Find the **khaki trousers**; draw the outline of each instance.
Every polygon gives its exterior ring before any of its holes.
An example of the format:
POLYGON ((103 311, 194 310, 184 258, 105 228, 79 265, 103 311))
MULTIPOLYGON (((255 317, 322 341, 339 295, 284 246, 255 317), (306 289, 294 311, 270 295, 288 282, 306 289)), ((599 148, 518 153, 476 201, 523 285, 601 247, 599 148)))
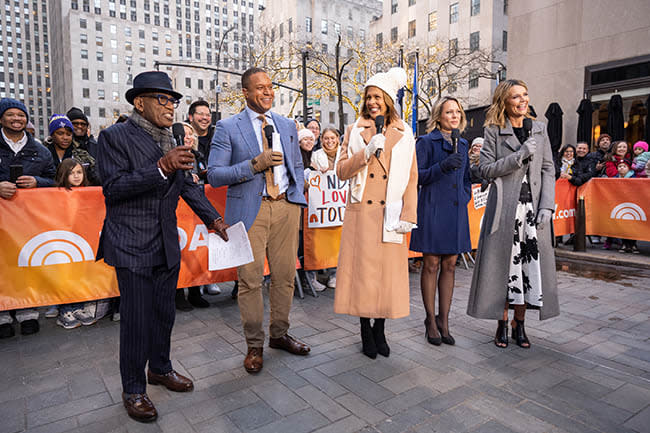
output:
POLYGON ((293 298, 299 230, 299 224, 301 212, 300 206, 288 202, 283 199, 278 201, 263 200, 258 214, 248 233, 254 257, 254 262, 238 267, 239 288, 238 299, 241 318, 248 347, 263 347, 265 337, 263 328, 264 308, 262 288, 265 255, 268 259, 271 281, 269 292, 270 314, 269 334, 271 338, 279 338, 285 335, 289 328, 289 315, 293 298))

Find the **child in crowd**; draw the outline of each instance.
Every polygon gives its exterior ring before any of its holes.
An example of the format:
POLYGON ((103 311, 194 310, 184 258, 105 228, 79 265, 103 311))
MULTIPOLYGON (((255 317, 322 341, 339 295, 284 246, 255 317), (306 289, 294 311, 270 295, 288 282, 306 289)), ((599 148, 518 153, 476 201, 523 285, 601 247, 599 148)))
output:
POLYGON ((635 173, 635 177, 644 178, 648 177, 646 166, 650 160, 650 152, 648 151, 649 147, 648 143, 644 141, 639 141, 634 144, 633 149, 633 158, 632 168, 635 173))
POLYGON ((623 160, 617 163, 618 176, 615 177, 624 178, 631 178, 635 177, 635 173, 631 168, 631 164, 628 160, 623 160))
MULTIPOLYGON (((97 320, 95 316, 96 302, 92 301, 93 302, 65 304, 58 307, 58 313, 57 324, 66 329, 73 329, 83 325, 93 325, 97 320)), ((67 190, 74 188, 88 185, 85 170, 79 161, 73 158, 66 158, 59 163, 55 177, 55 186, 64 188, 67 190)), ((46 311, 46 317, 52 317, 57 307, 53 306, 46 311)))

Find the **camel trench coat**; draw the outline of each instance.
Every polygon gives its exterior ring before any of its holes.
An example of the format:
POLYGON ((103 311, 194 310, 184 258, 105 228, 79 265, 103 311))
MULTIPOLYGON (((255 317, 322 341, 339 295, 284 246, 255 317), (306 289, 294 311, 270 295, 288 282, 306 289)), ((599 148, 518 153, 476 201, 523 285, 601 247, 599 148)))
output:
MULTIPOLYGON (((367 165, 369 169, 361 203, 347 203, 341 238, 334 306, 335 313, 371 318, 401 318, 409 315, 408 241, 406 234, 401 244, 382 242, 384 213, 389 169, 393 147, 402 139, 410 139, 415 147, 414 140, 404 134, 405 124, 401 121, 396 125, 390 125, 385 132, 386 139, 385 148, 378 159, 373 156, 366 162, 364 152, 360 151, 348 158, 348 145, 352 128, 348 127, 337 164, 337 174, 340 179, 347 180, 354 176, 367 165)), ((410 170, 408 183, 402 198, 403 202, 400 220, 415 223, 417 219, 417 186, 418 170, 414 151, 410 170)), ((366 145, 375 133, 374 121, 361 118, 357 125, 366 128, 360 133, 366 145)))
MULTIPOLYGON (((479 170, 482 178, 491 182, 486 209, 482 224, 476 261, 474 269, 467 312, 472 317, 498 320, 502 318, 507 295, 507 285, 514 233, 515 214, 524 175, 527 173, 532 194, 535 216, 541 208, 553 211, 555 206, 555 170, 545 123, 533 121, 532 136, 537 143, 536 151, 529 162, 525 162, 519 150, 521 145, 514 133, 510 122, 506 119, 506 127, 489 126, 484 129, 484 143, 480 155, 479 170)), ((552 221, 542 229, 537 228, 537 237, 542 278, 543 305, 540 310, 540 320, 559 315, 554 249, 552 243, 553 235, 552 221)))

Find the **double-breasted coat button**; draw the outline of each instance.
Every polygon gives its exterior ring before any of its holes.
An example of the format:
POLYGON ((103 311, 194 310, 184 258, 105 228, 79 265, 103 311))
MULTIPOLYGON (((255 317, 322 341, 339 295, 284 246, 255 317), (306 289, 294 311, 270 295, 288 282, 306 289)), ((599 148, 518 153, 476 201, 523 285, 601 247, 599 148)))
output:
POLYGON ((453 203, 455 207, 456 206, 458 205, 458 201, 454 201, 453 203))
POLYGON ((368 200, 367 203, 368 204, 372 204, 372 200, 368 200))
POLYGON ((381 205, 384 205, 385 203, 384 199, 383 201, 382 199, 380 202, 381 205))
POLYGON ((383 179, 387 179, 387 175, 384 174, 383 177, 383 179))
POLYGON ((374 178, 374 173, 370 173, 369 176, 370 178, 374 178))

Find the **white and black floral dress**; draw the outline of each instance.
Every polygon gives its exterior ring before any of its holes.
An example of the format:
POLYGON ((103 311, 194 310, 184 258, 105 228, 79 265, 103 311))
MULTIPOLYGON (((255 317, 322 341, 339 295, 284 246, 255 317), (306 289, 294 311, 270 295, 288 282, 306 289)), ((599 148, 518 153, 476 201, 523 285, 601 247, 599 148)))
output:
MULTIPOLYGON (((527 173, 523 179, 519 200, 517 204, 507 290, 507 302, 511 305, 527 305, 531 307, 538 308, 542 306, 542 286, 536 226, 536 217, 532 202, 532 196, 527 173)), ((523 128, 513 128, 520 142, 524 142, 523 128)))

